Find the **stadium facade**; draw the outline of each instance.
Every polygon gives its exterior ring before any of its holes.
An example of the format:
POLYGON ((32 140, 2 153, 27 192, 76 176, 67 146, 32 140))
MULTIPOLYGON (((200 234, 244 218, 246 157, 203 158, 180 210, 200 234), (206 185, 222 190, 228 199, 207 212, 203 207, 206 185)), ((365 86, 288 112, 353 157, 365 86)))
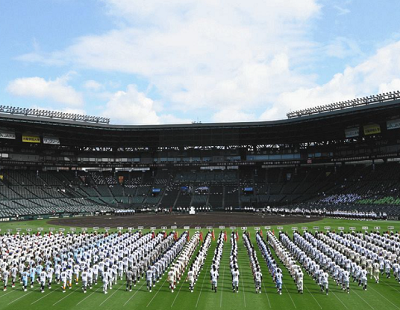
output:
POLYGON ((144 208, 168 210, 187 210, 191 205, 198 209, 243 210, 282 207, 299 210, 310 209, 387 214, 397 217, 400 200, 398 191, 400 150, 400 98, 393 96, 374 96, 374 100, 355 100, 325 108, 321 107, 288 114, 288 119, 265 122, 257 122, 127 126, 109 124, 107 119, 91 118, 71 118, 26 110, 0 109, 0 159, 1 163, 0 216, 10 218, 16 215, 88 212, 126 208, 144 208))

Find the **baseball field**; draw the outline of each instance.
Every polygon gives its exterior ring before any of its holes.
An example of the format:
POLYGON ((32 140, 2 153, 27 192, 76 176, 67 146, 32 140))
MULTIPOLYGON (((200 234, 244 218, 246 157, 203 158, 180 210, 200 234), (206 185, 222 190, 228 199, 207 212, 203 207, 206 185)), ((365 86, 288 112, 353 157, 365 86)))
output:
POLYGON ((173 215, 114 217, 75 218, 18 222, 0 222, 1 233, 17 234, 51 233, 88 233, 94 230, 99 234, 110 233, 120 230, 125 231, 129 229, 133 231, 141 230, 145 233, 152 229, 156 232, 164 230, 168 232, 175 230, 179 234, 189 229, 191 237, 196 230, 201 230, 204 234, 213 229, 216 236, 222 231, 226 231, 228 235, 233 231, 238 231, 238 258, 240 274, 239 293, 232 292, 229 262, 230 249, 229 238, 224 247, 219 273, 218 293, 211 291, 209 272, 216 241, 212 242, 204 266, 201 271, 192 294, 186 281, 180 281, 172 294, 169 288, 165 273, 150 293, 146 290, 146 282, 142 279, 131 292, 125 291, 125 281, 121 280, 105 296, 100 282, 85 294, 78 283, 64 293, 58 284, 42 293, 38 284, 24 292, 19 282, 14 289, 9 286, 6 292, 0 291, 0 309, 78 309, 82 310, 91 309, 244 309, 345 309, 400 310, 400 285, 392 275, 390 279, 381 276, 379 285, 368 278, 368 290, 364 290, 355 283, 350 282, 350 293, 345 292, 330 279, 328 296, 320 291, 320 288, 311 277, 304 273, 304 293, 299 295, 295 284, 285 267, 281 264, 283 272, 283 284, 282 295, 277 294, 276 288, 265 262, 257 247, 255 236, 257 230, 262 231, 265 240, 266 231, 271 230, 276 234, 280 231, 286 231, 290 236, 294 230, 323 231, 372 231, 377 230, 381 232, 391 230, 395 232, 400 230, 400 222, 388 221, 363 221, 296 217, 292 218, 276 216, 241 214, 205 214, 197 216, 173 215), (263 275, 262 286, 262 294, 255 294, 254 282, 247 252, 242 242, 242 233, 245 229, 250 233, 251 241, 256 249, 263 275))

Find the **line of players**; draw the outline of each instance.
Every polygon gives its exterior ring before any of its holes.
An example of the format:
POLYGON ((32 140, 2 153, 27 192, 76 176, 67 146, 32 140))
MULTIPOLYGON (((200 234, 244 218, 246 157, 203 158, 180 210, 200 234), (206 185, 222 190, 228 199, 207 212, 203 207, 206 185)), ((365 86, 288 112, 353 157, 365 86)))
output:
POLYGON ((168 281, 170 284, 171 293, 175 291, 176 285, 180 281, 183 274, 190 261, 193 254, 200 241, 200 233, 196 232, 192 237, 186 244, 178 257, 171 266, 168 273, 168 281))
POLYGON ((252 271, 253 277, 254 280, 256 293, 261 293, 262 275, 260 266, 257 257, 256 252, 250 240, 249 233, 244 231, 243 236, 243 241, 249 257, 250 263, 250 267, 252 271))
MULTIPOLYGON (((267 234, 267 239, 269 243, 274 250, 276 254, 280 260, 287 269, 292 278, 296 284, 298 292, 303 294, 303 273, 300 266, 296 264, 296 261, 292 257, 292 256, 276 237, 276 236, 269 231, 267 234)), ((282 283, 279 283, 278 289, 281 294, 282 288, 282 283)))
MULTIPOLYGON (((384 233, 382 236, 376 233, 367 234, 363 235, 363 239, 368 242, 379 246, 391 253, 387 256, 390 257, 390 261, 394 276, 396 280, 400 282, 400 264, 399 266, 400 260, 399 258, 400 254, 400 241, 398 233, 394 234, 384 233)), ((387 271, 387 267, 385 264, 385 268, 387 271)), ((387 277, 391 277, 387 273, 387 277)), ((380 262, 380 268, 382 267, 380 262)))
POLYGON ((211 290, 214 290, 215 294, 217 291, 218 282, 219 276, 219 269, 223 251, 224 241, 226 241, 226 232, 221 231, 217 240, 217 244, 215 249, 211 267, 210 272, 211 290))
MULTIPOLYGON (((387 278, 390 278, 392 269, 393 269, 393 273, 396 279, 399 279, 399 268, 396 251, 398 252, 397 248, 388 250, 378 245, 374 244, 375 238, 378 239, 378 234, 371 238, 367 235, 352 233, 354 234, 344 234, 341 236, 345 242, 346 247, 352 250, 349 255, 351 259, 358 264, 365 265, 369 274, 374 277, 376 283, 379 283, 379 274, 384 275, 385 273, 387 278)), ((336 234, 330 233, 330 236, 337 236, 336 234)))
POLYGON ((325 262, 324 260, 322 263, 324 267, 328 265, 328 267, 332 274, 332 276, 337 283, 339 282, 342 273, 348 274, 353 278, 353 282, 357 281, 359 286, 362 285, 364 290, 367 290, 367 272, 365 266, 361 267, 353 261, 348 265, 349 261, 345 255, 338 251, 333 247, 323 241, 324 234, 319 233, 315 233, 315 237, 311 234, 307 232, 303 233, 303 238, 318 248, 322 252, 333 261, 325 262))
MULTIPOLYGON (((187 240, 188 232, 185 231, 176 241, 176 236, 173 231, 167 238, 172 238, 168 241, 169 245, 167 248, 156 260, 153 264, 149 266, 146 272, 146 282, 148 291, 152 292, 152 289, 166 271, 171 264, 180 253, 184 247, 187 240)), ((132 291, 132 280, 136 287, 137 273, 136 269, 130 270, 128 269, 126 276, 127 283, 126 284, 127 290, 132 291)))
POLYGON ((266 262, 269 272, 271 275, 275 283, 277 290, 280 295, 282 294, 282 280, 283 276, 282 271, 279 267, 272 255, 271 251, 262 237, 258 231, 256 234, 256 241, 260 250, 260 251, 266 262))
POLYGON ((230 268, 232 280, 232 291, 238 293, 239 283, 239 279, 240 275, 237 257, 238 252, 237 239, 237 234, 238 233, 232 232, 230 236, 231 249, 230 256, 230 268))
MULTIPOLYGON (((350 272, 353 277, 353 280, 358 280, 360 286, 360 281, 366 291, 367 287, 367 274, 370 273, 371 277, 374 276, 376 283, 379 283, 379 276, 380 266, 382 266, 382 271, 385 264, 382 258, 381 264, 378 264, 378 255, 370 250, 356 244, 355 239, 353 243, 339 235, 331 233, 324 234, 320 233, 316 236, 327 245, 331 247, 337 248, 340 253, 337 258, 339 264, 345 269, 350 272)), ((390 262, 387 262, 388 272, 390 277, 390 262)))
POLYGON ((132 278, 135 282, 140 279, 147 267, 171 245, 171 236, 165 240, 165 235, 161 233, 156 236, 150 233, 145 235, 139 233, 126 233, 122 235, 113 234, 108 236, 94 234, 70 235, 50 235, 40 236, 28 235, 2 236, 0 240, 3 245, 0 264, 2 279, 5 285, 4 290, 7 289, 9 275, 11 275, 12 287, 20 278, 24 290, 26 290, 30 282, 31 289, 38 279, 42 293, 47 285, 50 289, 54 279, 58 283, 62 283, 63 292, 67 287, 72 288, 72 282, 82 280, 82 288, 84 292, 101 278, 104 292, 112 288, 112 284, 117 282, 118 276, 121 280, 124 274, 130 269, 132 278))
MULTIPOLYGON (((330 259, 320 251, 307 241, 299 234, 296 232, 294 232, 293 237, 293 241, 284 233, 280 231, 279 239, 284 246, 289 250, 296 259, 304 268, 307 272, 315 281, 320 287, 322 292, 323 290, 328 296, 329 288, 328 275, 327 271, 331 269, 325 269, 321 268, 321 263, 328 262, 333 268, 335 264, 332 265, 330 259)), ((341 278, 345 286, 347 282, 347 288, 348 286, 348 276, 346 283, 346 278, 341 278)))
POLYGON ((203 267, 209 249, 211 245, 212 235, 211 237, 211 232, 208 232, 205 238, 203 243, 201 245, 200 249, 197 253, 193 263, 191 265, 188 272, 186 280, 189 282, 189 290, 193 293, 195 283, 197 282, 199 274, 203 267))

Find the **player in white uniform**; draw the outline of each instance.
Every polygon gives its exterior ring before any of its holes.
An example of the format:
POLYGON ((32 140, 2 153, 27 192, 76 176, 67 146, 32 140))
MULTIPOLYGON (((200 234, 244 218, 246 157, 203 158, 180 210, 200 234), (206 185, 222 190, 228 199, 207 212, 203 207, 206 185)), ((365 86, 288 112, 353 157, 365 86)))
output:
POLYGON ((376 283, 379 283, 379 277, 380 269, 380 265, 376 260, 373 264, 373 272, 374 278, 376 283))
POLYGON ((82 287, 83 292, 85 293, 87 292, 88 280, 88 273, 87 269, 83 269, 85 270, 81 273, 82 287))
POLYGON ((295 275, 295 279, 297 287, 299 293, 303 294, 303 273, 300 268, 298 268, 296 273, 295 275))
POLYGON ((152 292, 153 280, 153 270, 152 272, 150 265, 148 269, 146 272, 146 278, 147 284, 147 288, 149 292, 152 292))
POLYGON ((47 274, 45 270, 43 269, 40 274, 39 276, 41 288, 41 292, 44 293, 44 288, 46 284, 47 276, 47 274))
POLYGON ((364 266, 362 270, 361 269, 360 279, 360 283, 365 291, 366 289, 367 291, 367 272, 364 266))
POLYGON ((238 293, 239 279, 240 275, 239 270, 235 267, 232 272, 232 285, 233 291, 234 293, 236 289, 236 293, 238 293))
POLYGON ((4 282, 4 289, 2 290, 6 291, 7 289, 9 274, 9 272, 7 268, 4 268, 2 272, 2 279, 4 282))
POLYGON ((254 274, 254 278, 255 284, 256 293, 261 293, 262 274, 259 268, 258 268, 254 274))
POLYGON ((279 294, 281 295, 282 293, 282 280, 283 276, 281 271, 280 268, 278 268, 276 273, 275 276, 276 287, 279 294))
POLYGON ((216 294, 217 290, 217 287, 219 274, 217 270, 215 265, 213 265, 213 267, 210 273, 211 282, 212 286, 212 290, 216 291, 215 292, 216 294))
POLYGON ((328 284, 329 286, 328 278, 328 274, 326 272, 322 272, 321 276, 320 277, 320 281, 321 291, 324 291, 324 288, 327 296, 328 294, 329 289, 328 284))
POLYGON ((54 270, 50 265, 47 269, 47 278, 48 288, 51 289, 51 285, 53 280, 53 276, 54 270))
POLYGON ((187 280, 189 283, 189 288, 191 292, 192 293, 193 293, 194 285, 194 274, 193 267, 191 266, 188 272, 187 276, 187 280))
POLYGON ((76 285, 78 285, 79 280, 80 268, 79 264, 75 264, 73 268, 75 279, 76 285))
POLYGON ((13 265, 13 266, 10 271, 11 275, 12 285, 13 289, 15 287, 15 283, 17 278, 18 270, 17 265, 13 265))
POLYGON ((67 272, 65 268, 60 274, 60 278, 62 285, 63 292, 64 294, 66 289, 67 283, 67 272))
POLYGON ((103 290, 104 294, 108 294, 109 277, 109 273, 107 267, 106 267, 103 272, 102 280, 103 284, 103 290))
POLYGON ((28 280, 29 276, 29 272, 25 270, 21 273, 21 276, 23 288, 24 291, 27 291, 28 280))
POLYGON ((350 276, 349 271, 345 270, 342 275, 342 279, 343 287, 342 285, 343 290, 347 290, 348 294, 349 292, 349 286, 350 276))
POLYGON ((175 271, 174 267, 173 265, 168 273, 168 280, 170 284, 171 293, 172 292, 174 292, 175 284, 176 284, 175 280, 176 282, 175 271))

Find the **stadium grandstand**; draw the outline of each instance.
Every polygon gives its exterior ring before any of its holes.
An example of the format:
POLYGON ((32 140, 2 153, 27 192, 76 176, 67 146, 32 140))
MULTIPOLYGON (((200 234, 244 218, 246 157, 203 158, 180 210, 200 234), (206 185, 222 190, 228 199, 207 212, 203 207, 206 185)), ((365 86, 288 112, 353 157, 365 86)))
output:
POLYGON ((394 92, 288 113, 288 119, 264 122, 257 122, 127 126, 110 124, 110 119, 39 110, 0 107, 0 218, 6 220, 102 213, 129 210, 145 211, 186 212, 192 207, 199 211, 222 210, 380 218, 399 218, 400 211, 400 92, 394 92))

